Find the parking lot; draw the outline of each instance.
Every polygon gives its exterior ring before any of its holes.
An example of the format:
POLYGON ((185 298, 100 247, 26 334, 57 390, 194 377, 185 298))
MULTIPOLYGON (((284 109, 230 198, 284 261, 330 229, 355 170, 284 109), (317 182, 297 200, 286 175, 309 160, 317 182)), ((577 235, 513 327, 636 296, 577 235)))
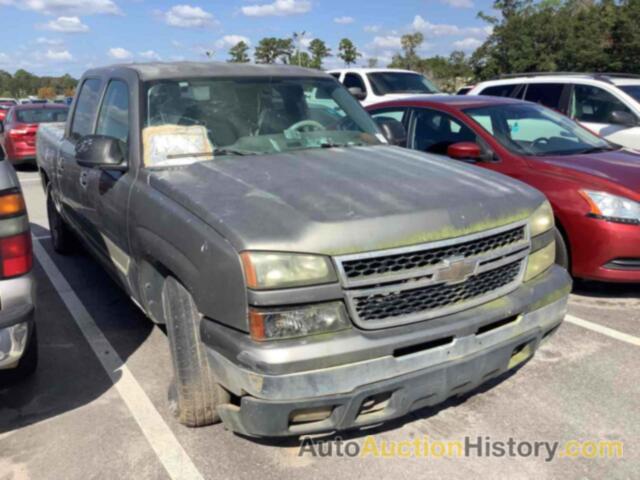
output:
POLYGON ((334 478, 366 475, 373 478, 463 478, 471 476, 494 478, 640 478, 640 466, 638 410, 640 406, 640 292, 632 285, 579 284, 570 299, 569 319, 532 360, 514 374, 501 378, 480 390, 434 409, 423 409, 404 419, 366 431, 343 434, 342 438, 362 443, 369 434, 382 441, 419 439, 452 440, 481 437, 499 441, 578 441, 623 440, 625 455, 621 458, 507 458, 473 456, 468 458, 385 458, 299 455, 299 445, 294 441, 256 441, 226 432, 221 425, 191 430, 179 424, 168 411, 167 392, 170 380, 171 363, 165 331, 151 324, 93 260, 81 252, 64 258, 53 253, 48 236, 44 197, 36 171, 23 170, 19 173, 27 201, 35 244, 40 352, 40 367, 35 376, 22 384, 0 390, 0 479, 175 478, 334 478))

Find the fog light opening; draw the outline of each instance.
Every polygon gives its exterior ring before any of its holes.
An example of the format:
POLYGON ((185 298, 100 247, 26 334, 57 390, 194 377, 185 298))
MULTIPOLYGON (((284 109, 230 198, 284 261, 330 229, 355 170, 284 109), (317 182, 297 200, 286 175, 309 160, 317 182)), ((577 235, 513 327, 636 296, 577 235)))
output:
POLYGON ((513 368, 523 363, 531 357, 533 353, 533 349, 532 342, 528 342, 520 345, 515 348, 512 353, 508 366, 509 369, 513 368))
POLYGON ((318 422, 328 419, 331 415, 334 409, 333 405, 328 407, 318 407, 306 409, 301 409, 292 411, 289 418, 289 425, 297 425, 318 422))
POLYGON ((358 416, 359 417, 383 411, 388 405, 390 401, 392 393, 390 392, 386 392, 379 394, 373 395, 368 397, 362 402, 358 416))

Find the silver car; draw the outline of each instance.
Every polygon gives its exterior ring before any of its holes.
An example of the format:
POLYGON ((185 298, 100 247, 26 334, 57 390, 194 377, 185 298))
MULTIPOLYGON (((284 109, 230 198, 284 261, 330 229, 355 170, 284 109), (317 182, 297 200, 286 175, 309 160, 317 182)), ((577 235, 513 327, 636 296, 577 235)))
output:
POLYGON ((3 158, 0 150, 0 381, 25 377, 36 369, 38 356, 34 310, 35 284, 32 272, 33 258, 29 221, 19 182, 13 166, 3 158))

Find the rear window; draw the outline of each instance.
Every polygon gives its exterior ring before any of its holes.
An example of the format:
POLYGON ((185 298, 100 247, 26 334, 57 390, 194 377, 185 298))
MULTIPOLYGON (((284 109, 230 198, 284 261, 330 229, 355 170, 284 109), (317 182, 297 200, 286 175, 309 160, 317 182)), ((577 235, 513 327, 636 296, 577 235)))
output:
POLYGON ((375 72, 368 75, 372 88, 377 95, 396 94, 432 94, 440 92, 427 78, 422 75, 416 73, 394 72, 375 72))
POLYGON ((65 122, 68 114, 68 109, 57 108, 55 109, 36 109, 20 110, 16 111, 16 120, 21 123, 33 124, 57 122, 65 122))
POLYGON ((560 110, 561 99, 564 88, 564 84, 538 83, 533 83, 528 85, 525 96, 525 100, 543 105, 554 110, 560 110))
POLYGON ((517 84, 510 84, 506 85, 498 85, 486 88, 479 93, 482 95, 503 97, 511 97, 519 85, 517 84))

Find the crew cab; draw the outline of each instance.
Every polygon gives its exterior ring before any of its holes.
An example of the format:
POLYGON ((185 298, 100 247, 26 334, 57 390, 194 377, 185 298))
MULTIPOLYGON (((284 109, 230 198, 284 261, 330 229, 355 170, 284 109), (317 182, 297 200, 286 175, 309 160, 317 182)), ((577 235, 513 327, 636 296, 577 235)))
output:
POLYGON ((553 207, 557 227, 556 234, 557 261, 579 278, 610 282, 640 282, 640 154, 608 142, 564 116, 540 105, 513 99, 486 96, 435 97, 429 99, 419 98, 369 107, 375 119, 391 117, 402 122, 409 133, 406 146, 420 151, 447 156, 505 174, 527 183, 545 193, 553 207))
POLYGON ((46 125, 37 132, 37 158, 46 193, 52 243, 59 253, 71 251, 75 234, 115 278, 152 321, 165 324, 173 360, 169 393, 174 412, 185 425, 198 426, 221 420, 230 429, 247 435, 269 437, 345 429, 378 423, 470 390, 529 359, 542 341, 554 332, 564 317, 571 281, 565 270, 553 264, 553 215, 541 192, 502 175, 389 145, 382 132, 392 138, 398 124, 380 121, 381 130, 342 85, 322 72, 286 66, 203 63, 156 63, 91 69, 82 77, 67 124, 46 125))
POLYGON ((333 70, 328 72, 342 83, 356 99, 366 106, 385 101, 406 98, 417 94, 430 95, 439 93, 439 89, 427 78, 422 74, 409 70, 381 68, 348 68, 333 70))

